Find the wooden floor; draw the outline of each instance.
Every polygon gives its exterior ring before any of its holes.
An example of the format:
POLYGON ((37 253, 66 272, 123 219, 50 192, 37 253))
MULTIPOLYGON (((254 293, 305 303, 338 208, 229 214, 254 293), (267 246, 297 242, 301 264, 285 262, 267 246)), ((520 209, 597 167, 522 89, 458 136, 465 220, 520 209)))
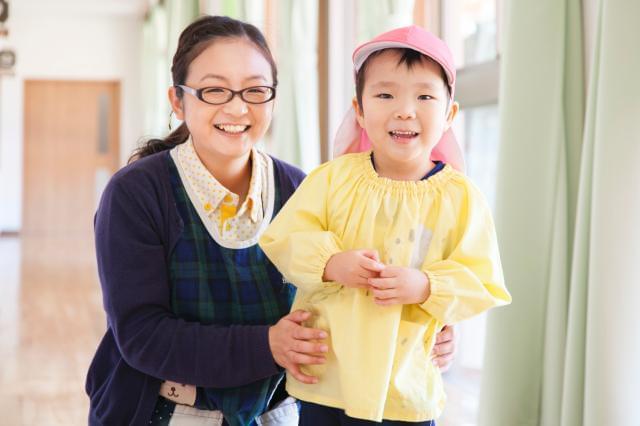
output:
POLYGON ((83 391, 84 378, 91 358, 105 327, 105 323, 95 265, 94 253, 91 240, 51 238, 44 239, 36 238, 15 239, 0 238, 0 268, 1 280, 0 293, 0 356, 3 361, 0 373, 0 424, 13 425, 81 425, 87 423, 88 400, 83 391))
MULTIPOLYGON (((105 321, 95 263, 93 244, 91 238, 14 238, 0 237, 0 396, 0 425, 18 426, 23 425, 82 425, 87 423, 88 400, 84 392, 84 379, 92 356, 105 328, 105 321)), ((448 398, 444 416, 438 422, 438 426, 474 426, 477 407, 477 385, 479 381, 477 373, 454 370, 445 376, 448 398)))

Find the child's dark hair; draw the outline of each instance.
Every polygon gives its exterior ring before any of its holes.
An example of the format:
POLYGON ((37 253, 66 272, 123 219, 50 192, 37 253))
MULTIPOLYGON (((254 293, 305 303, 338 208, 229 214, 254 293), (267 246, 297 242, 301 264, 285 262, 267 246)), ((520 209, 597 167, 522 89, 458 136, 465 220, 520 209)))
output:
POLYGON ((356 96, 359 107, 362 111, 362 96, 366 78, 366 69, 371 60, 384 52, 393 51, 401 54, 397 66, 404 64, 409 70, 416 64, 424 60, 429 61, 437 65, 440 70, 442 79, 447 90, 447 95, 451 96, 451 90, 448 83, 448 79, 444 70, 443 67, 431 58, 415 50, 408 48, 388 48, 376 51, 370 54, 364 62, 356 74, 356 96))
MULTIPOLYGON (((192 61, 214 41, 223 38, 246 38, 254 44, 270 64, 272 72, 273 86, 277 86, 277 70, 275 62, 265 39, 259 29, 252 25, 235 19, 223 16, 203 16, 193 22, 183 30, 179 38, 177 49, 174 55, 171 69, 173 85, 185 84, 189 67, 192 61)), ((128 161, 131 162, 158 152, 170 149, 185 142, 189 136, 189 131, 185 123, 183 123, 163 139, 151 139, 147 141, 139 148, 134 151, 128 161)), ((184 94, 181 89, 177 87, 176 94, 180 99, 184 94)))

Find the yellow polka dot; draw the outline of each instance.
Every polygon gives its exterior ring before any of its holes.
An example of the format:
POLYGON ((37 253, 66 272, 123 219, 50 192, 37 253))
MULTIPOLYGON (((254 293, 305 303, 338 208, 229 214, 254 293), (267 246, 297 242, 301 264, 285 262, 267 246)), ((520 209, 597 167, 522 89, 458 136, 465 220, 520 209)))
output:
POLYGON ((227 194, 224 198, 224 202, 230 203, 233 199, 231 195, 229 194, 227 194))
POLYGON ((206 204, 205 202, 204 208, 206 212, 207 210, 207 212, 211 210, 212 209, 212 205, 208 202, 206 204))
POLYGON ((226 228, 227 231, 230 231, 231 229, 231 224, 229 223, 227 223, 226 228))

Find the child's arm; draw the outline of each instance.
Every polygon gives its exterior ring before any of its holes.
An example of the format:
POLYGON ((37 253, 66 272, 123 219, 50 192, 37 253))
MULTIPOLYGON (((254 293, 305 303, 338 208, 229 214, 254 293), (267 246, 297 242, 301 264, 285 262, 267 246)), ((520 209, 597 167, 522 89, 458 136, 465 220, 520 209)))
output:
POLYGON ((314 291, 322 288, 325 282, 336 281, 351 287, 366 286, 368 277, 375 276, 382 267, 378 262, 378 254, 373 250, 356 250, 344 251, 339 237, 330 230, 330 214, 327 207, 329 202, 331 183, 331 169, 324 164, 309 174, 272 222, 260 239, 260 247, 288 281, 305 291, 314 291))
POLYGON ((452 324, 467 319, 492 307, 505 305, 511 303, 511 297, 505 287, 494 224, 489 207, 480 191, 470 183, 466 188, 466 193, 461 202, 457 222, 457 230, 453 235, 452 248, 447 257, 443 260, 423 265, 422 269, 429 279, 430 297, 419 306, 444 324, 452 324))
POLYGON ((441 261, 423 265, 422 270, 395 266, 387 266, 380 272, 380 277, 368 279, 376 302, 381 305, 404 304, 416 304, 444 324, 452 324, 468 318, 492 307, 510 303, 511 298, 504 285, 494 226, 489 209, 480 193, 474 187, 468 187, 468 192, 462 205, 458 222, 458 231, 450 254, 441 261))

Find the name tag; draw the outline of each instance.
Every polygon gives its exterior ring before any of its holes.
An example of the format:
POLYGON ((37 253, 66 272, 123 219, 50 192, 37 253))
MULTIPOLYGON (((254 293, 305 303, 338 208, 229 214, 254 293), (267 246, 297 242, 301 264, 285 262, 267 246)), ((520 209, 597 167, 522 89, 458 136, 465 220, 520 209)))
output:
POLYGON ((196 386, 182 384, 170 381, 164 381, 161 386, 159 394, 167 399, 179 404, 193 406, 196 399, 196 386))

